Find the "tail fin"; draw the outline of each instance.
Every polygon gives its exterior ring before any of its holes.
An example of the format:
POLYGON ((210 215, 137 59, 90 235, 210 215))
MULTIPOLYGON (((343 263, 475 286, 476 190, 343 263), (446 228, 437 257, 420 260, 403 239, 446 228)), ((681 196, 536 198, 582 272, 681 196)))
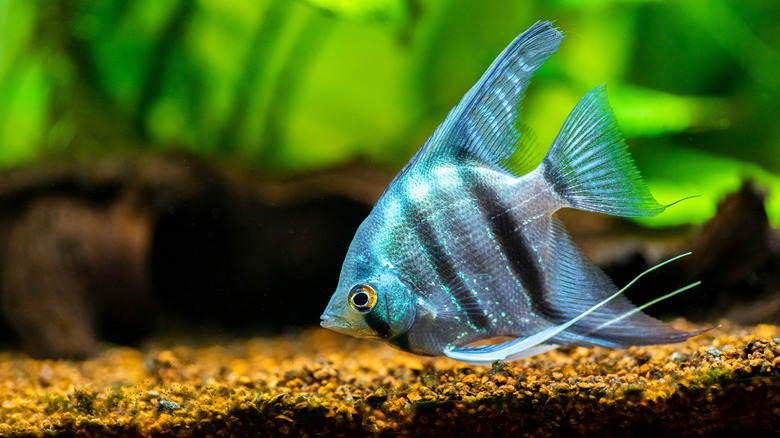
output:
POLYGON ((601 85, 588 92, 578 103, 568 117, 543 162, 544 177, 571 206, 578 209, 628 217, 657 215, 667 207, 659 204, 652 196, 630 156, 613 112, 607 100, 605 85, 601 85))

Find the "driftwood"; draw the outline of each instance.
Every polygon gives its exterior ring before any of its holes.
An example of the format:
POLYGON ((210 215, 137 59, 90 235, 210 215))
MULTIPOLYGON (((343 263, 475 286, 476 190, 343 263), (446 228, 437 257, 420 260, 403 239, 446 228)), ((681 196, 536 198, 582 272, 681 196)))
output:
POLYGON ((233 167, 213 165, 187 154, 133 156, 92 160, 88 162, 48 163, 5 171, 0 177, 0 303, 3 316, 25 350, 37 357, 86 357, 96 352, 98 339, 127 343, 150 331, 153 322, 183 316, 197 319, 201 326, 213 321, 223 326, 278 328, 290 324, 316 322, 335 284, 340 262, 355 229, 369 211, 369 200, 378 197, 391 176, 365 170, 365 166, 356 165, 284 179, 261 180, 233 167))

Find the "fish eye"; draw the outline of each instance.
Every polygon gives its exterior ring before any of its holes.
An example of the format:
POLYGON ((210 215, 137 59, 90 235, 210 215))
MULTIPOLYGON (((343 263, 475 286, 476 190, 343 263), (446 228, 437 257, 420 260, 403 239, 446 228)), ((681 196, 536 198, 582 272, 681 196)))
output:
POLYGON ((376 305, 377 297, 375 290, 371 286, 364 284, 358 284, 351 289, 349 293, 348 300, 351 308, 360 313, 368 313, 376 305))

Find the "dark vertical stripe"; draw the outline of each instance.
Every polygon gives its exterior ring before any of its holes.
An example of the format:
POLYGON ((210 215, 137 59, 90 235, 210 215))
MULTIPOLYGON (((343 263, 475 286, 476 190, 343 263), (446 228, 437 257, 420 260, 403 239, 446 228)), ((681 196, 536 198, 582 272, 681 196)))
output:
POLYGON ((517 212, 509 212, 510 208, 493 188, 480 183, 476 174, 470 173, 463 176, 470 182, 469 186, 472 194, 476 199, 478 207, 487 222, 500 250, 506 255, 511 271, 519 280, 529 297, 535 311, 551 318, 559 318, 563 316, 546 297, 543 274, 536 260, 532 249, 522 232, 521 225, 517 212))
POLYGON ((463 278, 459 276, 455 266, 455 262, 450 255, 446 253, 441 242, 436 239, 437 234, 431 223, 423 219, 417 208, 411 201, 406 201, 405 206, 405 213, 411 221, 410 225, 434 269, 441 283, 452 291, 457 291, 455 298, 459 305, 466 309, 466 318, 479 329, 485 329, 489 327, 489 322, 477 298, 470 293, 470 289, 463 278))
POLYGON ((364 319, 365 323, 373 330, 377 333, 377 336, 383 339, 389 338, 390 334, 390 328, 389 324, 374 312, 370 312, 364 315, 364 319))
POLYGON ((544 177, 553 187, 556 193, 562 197, 572 202, 569 198, 570 195, 567 183, 564 179, 560 177, 558 169, 553 165, 549 158, 545 158, 543 161, 544 177))
POLYGON ((408 335, 408 331, 392 338, 388 342, 395 346, 399 349, 403 351, 410 351, 410 345, 408 335))

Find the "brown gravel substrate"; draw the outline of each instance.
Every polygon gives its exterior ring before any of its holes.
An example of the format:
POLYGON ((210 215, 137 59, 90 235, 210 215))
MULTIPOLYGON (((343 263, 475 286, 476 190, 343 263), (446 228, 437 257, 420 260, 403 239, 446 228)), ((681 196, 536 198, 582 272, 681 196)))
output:
POLYGON ((96 359, 82 362, 33 360, 16 353, 0 353, 0 436, 138 436, 161 437, 213 436, 427 436, 632 436, 777 435, 780 431, 780 331, 776 326, 732 327, 725 324, 684 344, 616 350, 574 348, 556 351, 514 363, 482 367, 468 366, 443 358, 425 358, 402 353, 378 343, 356 340, 318 328, 283 337, 214 343, 211 347, 182 347, 158 342, 142 349, 108 348, 96 359))

